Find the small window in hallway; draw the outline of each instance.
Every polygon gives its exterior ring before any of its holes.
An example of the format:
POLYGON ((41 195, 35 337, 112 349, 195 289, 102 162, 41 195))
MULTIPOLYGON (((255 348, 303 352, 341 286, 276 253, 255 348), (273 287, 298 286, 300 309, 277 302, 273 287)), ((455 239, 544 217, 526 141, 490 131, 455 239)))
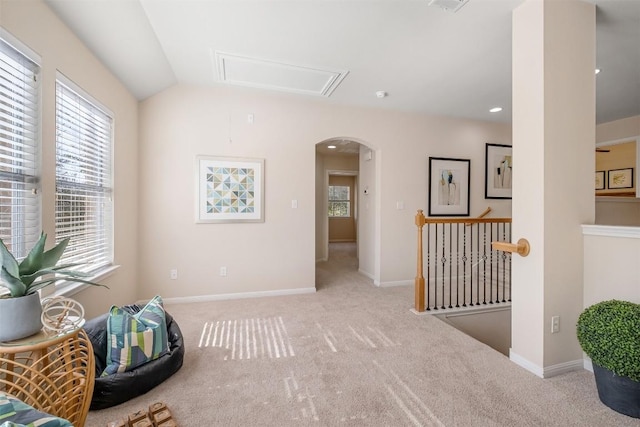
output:
POLYGON ((329 196, 328 213, 330 217, 350 217, 351 213, 350 186, 329 186, 329 196))

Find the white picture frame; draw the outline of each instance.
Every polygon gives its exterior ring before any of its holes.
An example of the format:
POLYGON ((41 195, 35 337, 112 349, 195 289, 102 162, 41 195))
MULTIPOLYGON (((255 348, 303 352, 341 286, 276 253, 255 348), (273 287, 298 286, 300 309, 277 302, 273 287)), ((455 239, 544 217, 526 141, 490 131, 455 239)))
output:
POLYGON ((196 223, 202 223, 264 222, 264 159, 208 156, 200 155, 196 157, 196 223))

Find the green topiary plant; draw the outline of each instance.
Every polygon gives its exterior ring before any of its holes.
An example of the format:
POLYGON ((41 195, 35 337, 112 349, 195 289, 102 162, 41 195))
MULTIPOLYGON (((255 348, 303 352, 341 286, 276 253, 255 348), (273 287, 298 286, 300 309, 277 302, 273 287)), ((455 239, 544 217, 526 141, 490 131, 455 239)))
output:
POLYGON ((597 303, 585 309, 579 317, 577 324, 577 338, 583 350, 593 363, 610 371, 619 376, 626 377, 640 382, 640 305, 626 301, 610 300, 597 303))
POLYGON ((38 241, 24 259, 19 264, 0 238, 0 287, 8 288, 9 294, 1 297, 16 298, 34 293, 39 290, 60 280, 65 280, 100 286, 106 286, 80 278, 89 274, 68 269, 79 264, 70 264, 56 265, 61 257, 70 239, 64 239, 51 249, 46 252, 44 249, 47 236, 43 232, 38 241), (49 278, 42 278, 49 275, 56 275, 49 278))

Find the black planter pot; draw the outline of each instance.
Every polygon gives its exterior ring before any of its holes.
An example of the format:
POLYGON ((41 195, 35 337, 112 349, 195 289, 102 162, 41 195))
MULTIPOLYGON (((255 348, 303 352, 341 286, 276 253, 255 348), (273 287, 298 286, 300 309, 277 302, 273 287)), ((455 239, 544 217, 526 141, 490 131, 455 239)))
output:
POLYGON ((621 377, 606 369, 595 364, 593 366, 598 394, 601 401, 606 405, 617 412, 635 418, 640 418, 640 382, 632 380, 627 377, 621 377))

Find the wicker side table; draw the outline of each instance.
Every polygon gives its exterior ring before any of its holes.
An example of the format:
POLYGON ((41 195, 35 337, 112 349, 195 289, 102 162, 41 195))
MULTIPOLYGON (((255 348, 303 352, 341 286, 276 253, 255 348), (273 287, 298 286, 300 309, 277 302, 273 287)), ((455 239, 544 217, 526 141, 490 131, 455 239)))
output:
POLYGON ((12 395, 39 410, 67 420, 77 427, 84 426, 92 397, 95 375, 95 363, 92 346, 84 330, 80 328, 73 331, 51 337, 42 332, 22 340, 0 343, 0 390, 12 395))

